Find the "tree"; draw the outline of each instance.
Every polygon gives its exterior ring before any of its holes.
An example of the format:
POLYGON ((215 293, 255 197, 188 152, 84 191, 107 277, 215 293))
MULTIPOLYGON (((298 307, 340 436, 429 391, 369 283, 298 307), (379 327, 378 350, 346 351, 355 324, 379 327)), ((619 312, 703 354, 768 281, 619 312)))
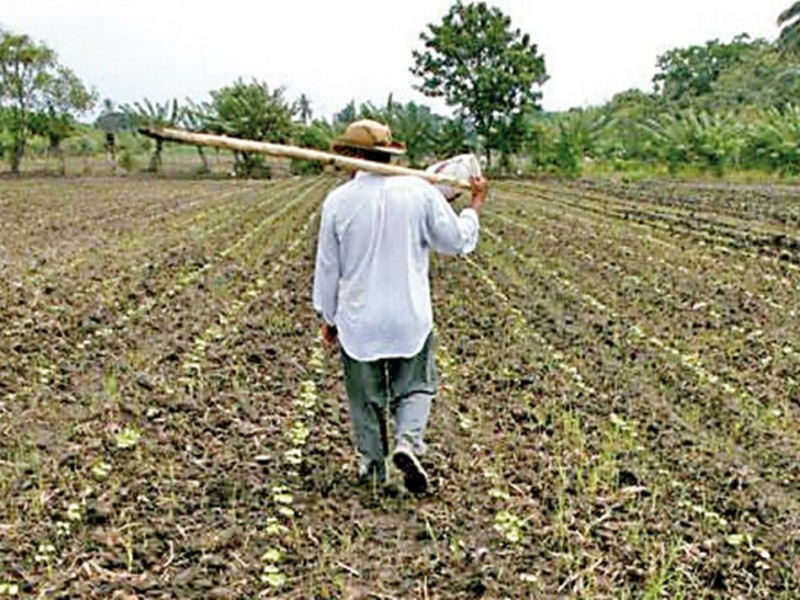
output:
POLYGON ((698 104, 708 110, 754 106, 779 108, 796 102, 800 94, 800 55, 787 53, 776 46, 764 43, 764 46, 749 53, 738 63, 731 66, 721 73, 715 82, 710 95, 700 98, 698 104))
POLYGON ((762 40, 751 41, 747 34, 741 34, 728 43, 723 43, 718 40, 712 40, 701 46, 696 45, 684 48, 675 48, 658 57, 657 62, 658 71, 653 80, 656 92, 667 102, 676 104, 682 108, 689 107, 694 99, 710 93, 715 82, 725 70, 743 61, 748 54, 760 48, 766 42, 762 40))
MULTIPOLYGON (((269 89, 266 83, 253 80, 249 84, 240 79, 232 85, 211 92, 212 99, 209 105, 209 124, 217 133, 259 141, 285 143, 290 140, 295 130, 293 118, 298 108, 288 103, 284 97, 284 88, 269 89)), ((255 169, 263 165, 263 157, 254 154, 236 152, 235 157, 235 168, 237 173, 248 176, 253 174, 255 169)))
POLYGON ((36 43, 28 36, 0 30, 0 108, 4 109, 11 140, 9 155, 12 173, 18 173, 28 140, 33 133, 34 126, 45 127, 51 142, 57 147, 75 116, 88 109, 94 103, 94 97, 71 71, 59 63, 56 53, 45 45, 36 43), (37 124, 33 116, 40 112, 37 124))
POLYGON ((355 101, 351 101, 340 111, 334 115, 334 129, 340 130, 353 121, 359 119, 371 119, 388 125, 392 132, 392 136, 395 141, 402 142, 406 147, 406 156, 411 166, 420 166, 425 156, 434 152, 437 133, 443 118, 433 114, 429 107, 411 101, 405 104, 394 101, 392 93, 384 106, 378 106, 368 101, 363 103, 356 109, 355 101))
POLYGON ((313 113, 310 100, 305 93, 302 93, 296 102, 295 112, 297 113, 304 124, 308 124, 313 117, 313 113))
POLYGON ((505 141, 510 132, 516 134, 524 124, 523 114, 540 109, 541 87, 547 79, 544 57, 539 54, 529 35, 511 27, 511 20, 497 8, 490 8, 484 2, 464 4, 459 0, 450 9, 439 25, 429 24, 428 31, 420 34, 425 50, 413 52, 414 64, 410 71, 422 81, 416 88, 429 97, 443 97, 448 105, 458 108, 460 116, 469 118, 474 122, 475 130, 484 140, 487 158, 491 159, 491 150, 505 145, 504 151, 512 150, 505 141))
MULTIPOLYGON (((127 114, 130 121, 140 131, 170 127, 174 127, 180 124, 183 117, 184 110, 175 99, 163 103, 153 103, 147 98, 141 103, 137 102, 132 105, 124 105, 122 111, 127 114)), ((160 172, 162 165, 162 154, 164 139, 157 135, 147 134, 155 139, 155 147, 150 162, 148 170, 154 173, 160 172)))
POLYGON ((333 126, 336 131, 343 131, 347 126, 349 124, 357 119, 357 114, 358 114, 355 103, 355 100, 351 100, 342 110, 334 114, 333 121, 333 126))
POLYGON ((782 28, 781 32, 777 41, 777 45, 783 50, 787 52, 796 53, 800 52, 800 1, 797 1, 779 15, 777 22, 782 28))
POLYGON ((31 123, 31 132, 46 137, 49 142, 49 154, 59 159, 61 175, 65 172, 65 165, 61 145, 64 140, 74 133, 77 127, 77 117, 92 108, 96 101, 96 93, 92 90, 87 89, 81 81, 70 69, 59 65, 45 85, 44 94, 44 106, 42 110, 32 116, 31 123))
POLYGON ((410 101, 404 105, 393 101, 391 95, 387 107, 387 120, 392 130, 393 137, 406 145, 406 155, 411 166, 417 167, 422 165, 424 158, 435 151, 434 143, 441 119, 432 113, 429 107, 410 101))
MULTIPOLYGON (((325 151, 329 150, 335 135, 333 127, 327 121, 316 119, 308 125, 304 125, 296 132, 294 142, 297 146, 325 151)), ((305 175, 310 174, 317 174, 322 172, 324 168, 323 164, 317 161, 299 160, 292 160, 291 165, 291 173, 305 175)))
POLYGON ((475 142, 470 133, 470 130, 465 120, 459 116, 453 119, 443 118, 434 135, 433 144, 433 150, 437 158, 446 158, 473 151, 475 142))
POLYGON ((616 94, 604 107, 609 119, 607 129, 598 141, 598 147, 603 155, 616 161, 633 160, 646 160, 652 158, 649 145, 649 136, 643 131, 641 124, 658 116, 662 109, 661 103, 655 94, 646 93, 638 89, 631 89, 616 94))

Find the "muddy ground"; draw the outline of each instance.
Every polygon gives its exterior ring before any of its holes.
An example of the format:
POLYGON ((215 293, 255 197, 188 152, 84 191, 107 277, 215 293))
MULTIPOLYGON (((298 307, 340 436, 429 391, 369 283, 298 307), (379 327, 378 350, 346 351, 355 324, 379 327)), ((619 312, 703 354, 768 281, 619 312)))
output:
POLYGON ((385 487, 358 486, 338 357, 322 352, 310 299, 318 210, 323 196, 339 181, 323 177, 262 182, 95 179, 3 181, 0 199, 0 596, 71 598, 798 598, 800 582, 800 192, 787 188, 588 182, 499 182, 483 221, 480 249, 468 258, 435 258, 432 266, 441 386, 432 417, 425 461, 434 485, 429 496, 411 497, 396 481, 385 487))

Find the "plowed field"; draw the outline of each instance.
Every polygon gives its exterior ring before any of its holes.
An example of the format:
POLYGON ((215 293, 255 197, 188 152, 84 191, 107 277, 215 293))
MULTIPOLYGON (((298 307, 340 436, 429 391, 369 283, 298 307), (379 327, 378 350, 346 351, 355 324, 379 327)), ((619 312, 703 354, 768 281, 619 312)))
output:
POLYGON ((320 200, 340 181, 325 177, 266 182, 6 180, 0 186, 0 596, 54 598, 799 598, 800 583, 800 190, 783 188, 589 182, 499 182, 486 212, 478 252, 462 259, 435 258, 432 271, 442 385, 433 410, 425 459, 434 491, 418 499, 395 485, 377 489, 358 486, 338 357, 322 352, 310 296, 320 200))

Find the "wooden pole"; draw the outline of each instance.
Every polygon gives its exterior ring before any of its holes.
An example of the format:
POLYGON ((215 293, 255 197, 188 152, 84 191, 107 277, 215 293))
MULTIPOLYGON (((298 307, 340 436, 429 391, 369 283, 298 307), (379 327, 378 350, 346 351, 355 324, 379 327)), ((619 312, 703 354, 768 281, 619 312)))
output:
POLYGON ((434 184, 442 183, 468 190, 472 189, 469 181, 400 166, 369 161, 301 147, 263 142, 210 134, 198 133, 172 128, 147 128, 139 131, 150 137, 202 146, 209 146, 243 152, 262 154, 285 158, 314 161, 347 169, 361 170, 384 175, 410 175, 422 178, 434 184))

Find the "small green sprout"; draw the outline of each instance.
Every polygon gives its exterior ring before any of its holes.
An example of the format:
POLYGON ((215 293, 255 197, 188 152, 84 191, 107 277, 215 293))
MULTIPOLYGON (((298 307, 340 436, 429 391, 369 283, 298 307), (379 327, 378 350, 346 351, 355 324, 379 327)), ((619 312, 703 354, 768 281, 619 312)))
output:
POLYGON ((116 444, 119 449, 128 449, 137 445, 140 439, 141 435, 137 430, 129 427, 126 427, 116 435, 116 444))
POLYGON ((273 588, 280 588, 284 586, 286 582, 286 577, 278 568, 271 565, 264 566, 264 572, 260 579, 273 588))
POLYGON ((273 517, 269 517, 267 520, 267 524, 265 528, 265 534, 272 536, 280 536, 288 532, 288 528, 284 526, 279 523, 277 518, 273 517))
POLYGON ((284 558, 285 554, 281 549, 271 548, 264 553, 262 557, 262 561, 269 563, 277 563, 281 562, 284 558))
POLYGON ((495 517, 495 522, 494 529, 503 535, 506 540, 512 543, 517 543, 521 541, 522 537, 522 533, 523 521, 517 516, 504 510, 497 513, 495 517))
POLYGON ((110 474, 112 470, 112 465, 108 462, 101 460, 97 460, 94 464, 91 469, 92 474, 98 479, 102 480, 107 478, 110 474))
POLYGON ((273 494, 273 498, 276 503, 287 505, 291 505, 293 503, 293 499, 292 494, 284 493, 273 494))
POLYGON ((68 506, 66 515, 68 520, 71 522, 78 522, 82 520, 82 513, 80 505, 77 503, 70 503, 68 506))

